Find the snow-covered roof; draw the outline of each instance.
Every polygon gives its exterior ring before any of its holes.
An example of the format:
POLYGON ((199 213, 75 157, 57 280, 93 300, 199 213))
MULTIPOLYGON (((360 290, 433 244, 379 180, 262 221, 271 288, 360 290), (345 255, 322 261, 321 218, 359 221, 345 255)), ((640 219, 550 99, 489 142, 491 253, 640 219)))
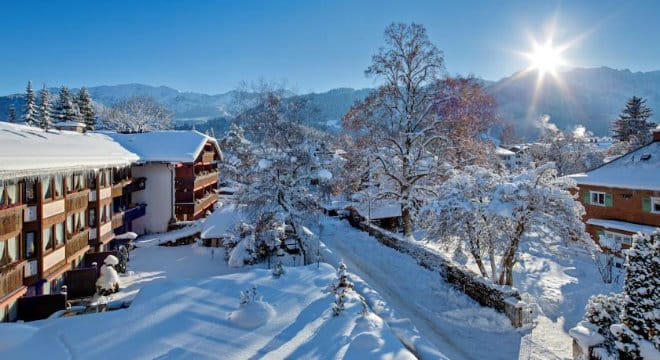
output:
POLYGON ((501 147, 497 147, 496 150, 496 154, 502 156, 508 155, 511 156, 515 155, 515 153, 511 151, 501 147))
POLYGON ((361 204, 356 207, 357 212, 364 218, 377 219, 392 218, 401 216, 401 207, 399 203, 393 202, 374 201, 370 204, 361 204))
POLYGON ((660 191, 660 155, 660 142, 657 141, 650 144, 611 161, 591 171, 585 173, 570 175, 579 185, 589 185, 631 189, 660 191))
POLYGON ((207 217, 203 225, 201 232, 201 238, 204 239, 231 237, 231 231, 237 223, 243 220, 242 212, 236 210, 232 204, 217 210, 207 217))
POLYGON ((75 121, 68 120, 66 121, 58 122, 54 123, 54 126, 57 127, 85 127, 86 125, 87 124, 75 121))
POLYGON ((126 166, 138 160, 138 156, 123 147, 111 138, 103 134, 91 133, 82 133, 52 129, 46 132, 40 128, 4 122, 0 122, 0 179, 5 179, 48 175, 55 172, 76 171, 86 171, 105 167, 126 166))
POLYGON ((137 154, 142 162, 170 162, 174 163, 183 162, 194 162, 201 152, 207 142, 211 142, 220 155, 221 153, 217 141, 211 137, 194 130, 165 130, 140 133, 124 134, 112 132, 102 132, 114 139, 127 149, 137 154))
POLYGON ((587 224, 603 227, 603 228, 624 231, 634 233, 640 232, 643 234, 652 234, 658 227, 626 222, 625 221, 604 219, 592 218, 586 221, 587 224))

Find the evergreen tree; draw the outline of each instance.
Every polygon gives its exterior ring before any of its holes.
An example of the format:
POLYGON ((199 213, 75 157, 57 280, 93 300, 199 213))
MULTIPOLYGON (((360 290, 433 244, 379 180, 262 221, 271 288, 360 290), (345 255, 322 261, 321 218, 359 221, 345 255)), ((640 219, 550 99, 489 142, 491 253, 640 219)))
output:
POLYGON ((50 95, 48 90, 45 85, 40 92, 40 103, 38 111, 39 124, 42 129, 47 130, 53 126, 52 121, 50 99, 50 95))
POLYGON ((54 117, 56 122, 71 121, 80 122, 80 114, 76 105, 73 101, 72 97, 69 90, 67 86, 62 86, 60 90, 59 97, 54 109, 54 117))
POLYGON ((96 123, 96 115, 93 108, 91 96, 86 88, 82 87, 79 92, 75 100, 76 103, 79 109, 81 122, 86 123, 86 130, 94 130, 96 123))
POLYGON ((15 123, 17 122, 17 118, 15 106, 12 103, 9 107, 8 114, 8 121, 11 123, 15 123))
POLYGON ((650 131, 657 125, 647 120, 652 116, 652 110, 646 104, 646 100, 636 96, 632 96, 627 102, 625 107, 613 124, 612 130, 614 134, 613 138, 620 141, 635 141, 645 143, 649 141, 650 131))
POLYGON ((660 233, 656 231, 655 235, 635 235, 631 249, 627 252, 626 272, 623 304, 621 316, 621 321, 624 325, 617 337, 620 344, 616 344, 620 351, 630 352, 638 355, 639 347, 635 338, 639 337, 652 343, 660 351, 660 299, 660 233))
POLYGON ((26 100, 23 119, 26 124, 31 126, 35 123, 36 109, 35 94, 32 85, 31 81, 28 81, 26 92, 26 100))

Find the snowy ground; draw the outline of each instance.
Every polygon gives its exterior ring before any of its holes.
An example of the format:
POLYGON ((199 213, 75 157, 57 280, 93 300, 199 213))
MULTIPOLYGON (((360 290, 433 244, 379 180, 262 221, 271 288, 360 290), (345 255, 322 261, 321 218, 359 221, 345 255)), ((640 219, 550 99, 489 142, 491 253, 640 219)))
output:
POLYGON ((337 279, 335 269, 326 264, 289 268, 281 278, 274 280, 270 270, 258 266, 232 270, 226 266, 223 256, 211 255, 211 249, 191 245, 178 247, 144 247, 132 251, 128 275, 122 277, 123 291, 110 297, 109 301, 135 298, 128 309, 20 324, 0 324, 0 358, 36 359, 48 354, 48 359, 103 358, 177 359, 183 358, 270 359, 298 358, 313 359, 364 359, 368 358, 409 359, 415 358, 399 341, 387 325, 375 313, 361 314, 362 306, 356 293, 349 297, 345 310, 338 318, 332 315, 333 295, 327 291, 327 286, 337 279), (239 307, 239 293, 255 285, 265 301, 239 307))
MULTIPOLYGON (((618 282, 611 284, 604 283, 598 270, 590 255, 580 246, 570 245, 548 248, 535 244, 534 239, 529 239, 521 244, 519 260, 514 269, 514 286, 519 289, 524 299, 534 309, 536 318, 533 330, 523 337, 520 348, 520 359, 572 359, 572 339, 567 332, 574 326, 582 319, 588 298, 596 294, 618 292, 622 290, 622 275, 618 282)), ((476 264, 472 261, 465 264, 477 273, 476 264)), ((435 246, 431 243, 428 247, 440 251, 444 251, 439 246, 435 246)))
MULTIPOLYGON (((374 238, 363 232, 353 228, 346 222, 331 218, 326 218, 319 232, 322 240, 335 256, 342 259, 347 264, 349 272, 353 272, 366 281, 370 287, 379 293, 389 306, 397 312, 399 317, 408 319, 419 331, 421 335, 427 339, 451 359, 515 359, 519 357, 521 339, 524 334, 515 330, 506 316, 492 309, 481 306, 470 298, 443 281, 440 275, 425 269, 418 265, 414 259, 382 245, 374 238)), ((378 314, 378 304, 370 304, 374 309, 378 314)))

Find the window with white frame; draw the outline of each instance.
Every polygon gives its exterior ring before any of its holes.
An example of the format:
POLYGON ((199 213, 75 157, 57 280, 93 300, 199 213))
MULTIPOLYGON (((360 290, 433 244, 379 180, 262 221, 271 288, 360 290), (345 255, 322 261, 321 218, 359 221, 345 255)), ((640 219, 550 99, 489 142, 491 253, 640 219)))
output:
POLYGON ((632 244, 632 236, 630 235, 618 233, 608 231, 604 231, 604 236, 608 237, 610 239, 620 246, 622 245, 626 245, 631 246, 632 244))
POLYGON ((590 204, 592 205, 596 205, 605 206, 605 194, 604 192, 590 191, 590 204))
POLYGON ((651 200, 651 212, 654 213, 660 213, 660 197, 652 197, 651 200))

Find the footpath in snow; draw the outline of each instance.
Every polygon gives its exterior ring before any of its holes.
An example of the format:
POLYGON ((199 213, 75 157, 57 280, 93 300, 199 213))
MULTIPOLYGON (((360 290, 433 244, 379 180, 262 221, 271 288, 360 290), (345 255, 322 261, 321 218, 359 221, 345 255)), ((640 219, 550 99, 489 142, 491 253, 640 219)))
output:
MULTIPOLYGON (((322 229, 318 229, 320 237, 335 259, 340 258, 347 264, 348 270, 362 279, 375 291, 380 294, 387 304, 397 312, 399 318, 408 318, 421 334, 451 359, 518 359, 520 350, 522 334, 515 330, 506 316, 492 309, 484 307, 446 283, 438 274, 423 268, 412 258, 382 245, 375 239, 366 233, 351 227, 347 222, 332 218, 324 218, 322 229)), ((370 304, 376 313, 379 313, 379 304, 370 304)), ((369 290, 365 289, 360 291, 367 294, 369 290)))

